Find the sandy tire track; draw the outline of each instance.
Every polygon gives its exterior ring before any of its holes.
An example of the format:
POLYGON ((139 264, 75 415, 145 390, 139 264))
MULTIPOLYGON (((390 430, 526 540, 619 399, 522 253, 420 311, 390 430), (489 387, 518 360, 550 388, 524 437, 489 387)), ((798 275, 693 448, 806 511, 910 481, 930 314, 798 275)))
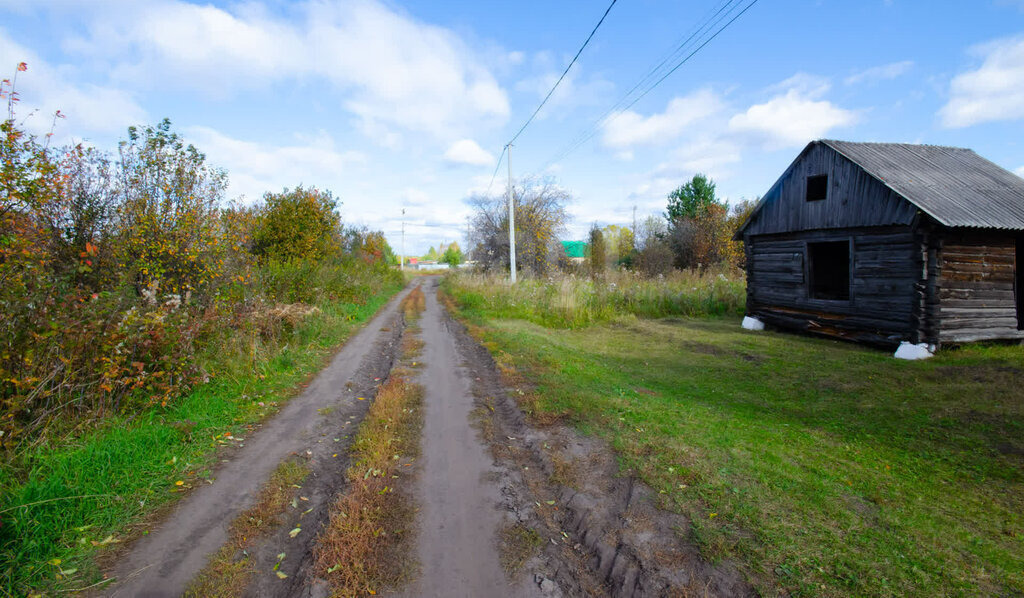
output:
POLYGON ((449 326, 451 322, 437 298, 438 277, 430 277, 423 281, 427 307, 419 320, 423 368, 414 380, 424 388, 424 413, 420 465, 414 495, 418 503, 417 556, 421 573, 401 595, 412 597, 510 597, 543 595, 527 576, 509 579, 502 568, 498 548, 498 531, 508 522, 497 480, 501 477, 478 430, 472 425, 472 413, 476 406, 470 377, 449 326))

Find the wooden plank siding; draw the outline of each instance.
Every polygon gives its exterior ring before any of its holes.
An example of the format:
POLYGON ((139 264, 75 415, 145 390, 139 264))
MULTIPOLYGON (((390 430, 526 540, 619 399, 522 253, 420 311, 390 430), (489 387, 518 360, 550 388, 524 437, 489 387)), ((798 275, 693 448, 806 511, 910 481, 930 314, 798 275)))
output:
POLYGON ((1018 330, 1020 324, 1015 287, 1018 275, 1016 238, 1010 233, 986 232, 972 232, 966 233, 950 232, 945 238, 941 254, 942 270, 939 291, 941 323, 939 337, 942 342, 968 342, 985 339, 1024 339, 1024 331, 1018 330))
POLYGON ((765 235, 746 238, 749 255, 748 276, 748 313, 774 325, 878 344, 888 345, 915 338, 918 330, 918 311, 924 289, 919 283, 923 275, 924 257, 911 227, 880 227, 865 229, 810 231, 778 235, 765 235), (851 240, 850 298, 847 302, 812 298, 808 287, 807 244, 811 242, 851 240))
POLYGON ((826 145, 819 143, 810 145, 796 160, 765 196, 760 207, 744 231, 745 236, 786 233, 795 231, 899 225, 909 226, 913 223, 918 211, 914 206, 845 157, 826 145), (816 201, 806 201, 807 177, 823 174, 828 176, 827 199, 816 201))

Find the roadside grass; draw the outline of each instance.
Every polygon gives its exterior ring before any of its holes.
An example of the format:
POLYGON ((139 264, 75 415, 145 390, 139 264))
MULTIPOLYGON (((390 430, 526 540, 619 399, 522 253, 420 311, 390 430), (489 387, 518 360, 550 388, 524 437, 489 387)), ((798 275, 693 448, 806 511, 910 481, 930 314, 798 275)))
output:
POLYGON ((360 303, 326 303, 299 323, 281 345, 262 345, 259 339, 231 338, 206 364, 212 380, 165 408, 158 407, 133 415, 111 416, 96 428, 75 437, 57 438, 34 447, 0 469, 0 592, 14 596, 42 592, 68 591, 102 581, 96 557, 145 532, 155 515, 192 487, 210 478, 218 448, 243 443, 245 428, 276 412, 303 380, 320 369, 326 357, 363 322, 373 316, 400 287, 391 285, 360 303))
POLYGON ((299 485, 310 473, 309 465, 300 459, 293 458, 284 461, 278 466, 260 492, 254 505, 237 516, 230 527, 228 540, 194 580, 184 594, 185 598, 229 598, 240 595, 256 571, 247 554, 267 532, 280 523, 279 517, 298 494, 299 485))
POLYGON ((485 310, 493 317, 526 320, 549 327, 574 328, 597 322, 610 321, 624 314, 650 318, 671 316, 742 315, 745 308, 745 288, 742 273, 726 270, 674 272, 667 277, 644 278, 627 271, 608 272, 602 279, 596 281, 586 277, 564 276, 544 279, 524 278, 514 286, 508 285, 506 277, 458 272, 450 274, 444 278, 443 290, 456 298, 464 308, 485 310))
POLYGON ((556 330, 520 320, 501 319, 504 310, 486 311, 471 301, 461 312, 512 383, 524 391, 523 406, 541 422, 564 421, 612 443, 626 471, 633 471, 659 492, 664 507, 686 514, 705 558, 736 561, 761 594, 768 596, 906 596, 1019 595, 1024 590, 1024 348, 976 345, 942 352, 927 362, 896 361, 889 354, 850 344, 780 333, 748 333, 732 318, 640 320, 629 316, 578 330, 556 330))
MULTIPOLYGON (((408 556, 415 522, 415 507, 408 493, 395 487, 404 479, 411 479, 412 464, 419 453, 422 412, 423 388, 408 381, 409 369, 399 366, 381 386, 352 443, 351 465, 346 473, 348 485, 332 506, 327 526, 318 539, 314 552, 316 574, 329 582, 333 596, 351 596, 373 594, 383 588, 396 587, 412 575, 413 569, 408 556)), ((412 325, 424 308, 425 300, 421 287, 417 286, 403 299, 402 308, 412 325)), ((420 345, 403 342, 403 362, 410 360, 418 353, 420 345)), ((405 334, 408 339, 411 330, 407 329, 405 334)))

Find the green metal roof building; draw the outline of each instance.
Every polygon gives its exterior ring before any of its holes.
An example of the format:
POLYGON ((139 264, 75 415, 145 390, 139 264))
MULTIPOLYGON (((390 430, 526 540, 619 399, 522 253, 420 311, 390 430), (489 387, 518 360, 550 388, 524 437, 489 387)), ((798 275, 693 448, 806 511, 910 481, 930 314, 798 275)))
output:
POLYGON ((583 241, 562 241, 563 247, 568 258, 586 258, 587 242, 583 241))

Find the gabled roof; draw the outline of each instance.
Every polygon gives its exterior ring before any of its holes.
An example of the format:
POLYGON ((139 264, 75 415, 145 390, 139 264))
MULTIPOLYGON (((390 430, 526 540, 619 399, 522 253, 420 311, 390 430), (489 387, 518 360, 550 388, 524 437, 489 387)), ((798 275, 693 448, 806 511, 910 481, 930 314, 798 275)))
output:
POLYGON ((853 162, 940 223, 949 227, 970 227, 1024 230, 1024 179, 985 159, 969 149, 942 146, 889 143, 863 143, 832 140, 820 140, 853 162))

